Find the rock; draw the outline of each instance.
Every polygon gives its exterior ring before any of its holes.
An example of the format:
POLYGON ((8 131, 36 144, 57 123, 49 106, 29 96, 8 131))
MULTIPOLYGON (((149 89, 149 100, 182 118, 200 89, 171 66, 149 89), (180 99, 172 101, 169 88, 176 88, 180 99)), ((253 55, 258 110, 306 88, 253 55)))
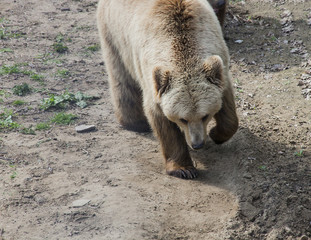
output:
POLYGON ((281 71, 287 68, 286 67, 286 66, 282 64, 275 64, 271 67, 271 71, 281 71))
POLYGON ((241 44, 242 42, 243 44, 243 40, 236 40, 235 43, 241 44))
POLYGON ((96 158, 94 159, 101 158, 103 156, 102 153, 97 154, 94 158, 96 158))
POLYGON ((244 173, 243 176, 243 178, 250 179, 252 178, 252 175, 249 173, 244 173))
POLYGON ((259 211, 256 207, 251 204, 247 202, 241 202, 240 207, 241 214, 247 218, 248 220, 253 221, 259 213, 259 211))
POLYGON ((81 126, 76 126, 75 128, 78 133, 81 133, 88 132, 92 131, 96 129, 95 125, 79 125, 81 126))
POLYGON ((92 200, 86 199, 78 199, 80 200, 76 200, 72 203, 72 207, 76 208, 85 206, 87 204, 92 200))

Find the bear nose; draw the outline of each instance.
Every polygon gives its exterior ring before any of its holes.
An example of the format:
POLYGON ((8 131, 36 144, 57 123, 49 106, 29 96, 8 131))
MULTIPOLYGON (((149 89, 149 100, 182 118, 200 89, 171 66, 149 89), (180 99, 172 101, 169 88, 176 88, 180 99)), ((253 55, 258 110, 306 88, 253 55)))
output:
POLYGON ((200 149, 204 146, 204 142, 203 142, 196 144, 192 144, 192 148, 196 150, 200 149))

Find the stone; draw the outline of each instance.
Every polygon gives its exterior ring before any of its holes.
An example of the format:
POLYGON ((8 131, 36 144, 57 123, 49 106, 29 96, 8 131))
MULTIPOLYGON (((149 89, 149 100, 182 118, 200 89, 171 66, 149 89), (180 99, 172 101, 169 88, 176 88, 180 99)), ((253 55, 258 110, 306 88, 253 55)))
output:
POLYGON ((96 129, 95 125, 78 125, 80 126, 76 126, 75 129, 78 133, 81 133, 93 131, 96 129))
POLYGON ((248 220, 253 221, 259 213, 259 211, 256 207, 251 204, 247 202, 242 202, 240 205, 241 214, 247 218, 248 220))
POLYGON ((241 44, 242 42, 243 44, 243 40, 236 40, 235 43, 241 44))
POLYGON ((80 200, 76 200, 72 203, 72 207, 76 208, 81 207, 82 207, 88 204, 91 200, 87 199, 78 199, 80 200))

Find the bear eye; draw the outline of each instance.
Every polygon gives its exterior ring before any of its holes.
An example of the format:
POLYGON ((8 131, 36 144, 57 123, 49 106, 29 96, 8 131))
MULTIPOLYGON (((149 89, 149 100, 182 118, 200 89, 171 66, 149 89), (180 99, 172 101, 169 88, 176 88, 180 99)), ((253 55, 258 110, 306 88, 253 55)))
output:
POLYGON ((188 122, 188 121, 182 118, 181 117, 180 121, 185 124, 189 123, 188 122))
POLYGON ((203 122, 207 120, 209 116, 208 114, 206 115, 202 118, 202 120, 203 122))

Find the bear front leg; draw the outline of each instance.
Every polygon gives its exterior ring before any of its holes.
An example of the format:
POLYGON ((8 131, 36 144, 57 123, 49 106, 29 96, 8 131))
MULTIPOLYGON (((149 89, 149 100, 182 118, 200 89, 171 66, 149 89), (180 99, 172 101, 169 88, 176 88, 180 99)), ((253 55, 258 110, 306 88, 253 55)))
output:
POLYGON ((238 128, 239 123, 238 122, 238 117, 237 117, 233 91, 231 86, 224 91, 222 108, 221 109, 218 113, 216 113, 214 117, 216 121, 216 127, 212 128, 209 134, 210 136, 216 144, 221 144, 230 139, 236 132, 238 128))
POLYGON ((142 93, 140 88, 136 82, 131 76, 124 64, 122 59, 117 49, 114 45, 108 30, 104 27, 102 31, 101 38, 101 42, 104 55, 105 66, 108 73, 108 78, 110 90, 116 116, 120 124, 126 129, 139 132, 148 132, 151 130, 146 117, 143 110, 142 97, 142 93))
POLYGON ((164 156, 166 165, 166 170, 167 174, 173 176, 185 179, 192 179, 198 177, 198 171, 194 166, 189 153, 187 144, 184 136, 176 124, 170 121, 162 114, 150 113, 152 114, 148 114, 148 118, 151 125, 161 144, 162 152, 164 156))

